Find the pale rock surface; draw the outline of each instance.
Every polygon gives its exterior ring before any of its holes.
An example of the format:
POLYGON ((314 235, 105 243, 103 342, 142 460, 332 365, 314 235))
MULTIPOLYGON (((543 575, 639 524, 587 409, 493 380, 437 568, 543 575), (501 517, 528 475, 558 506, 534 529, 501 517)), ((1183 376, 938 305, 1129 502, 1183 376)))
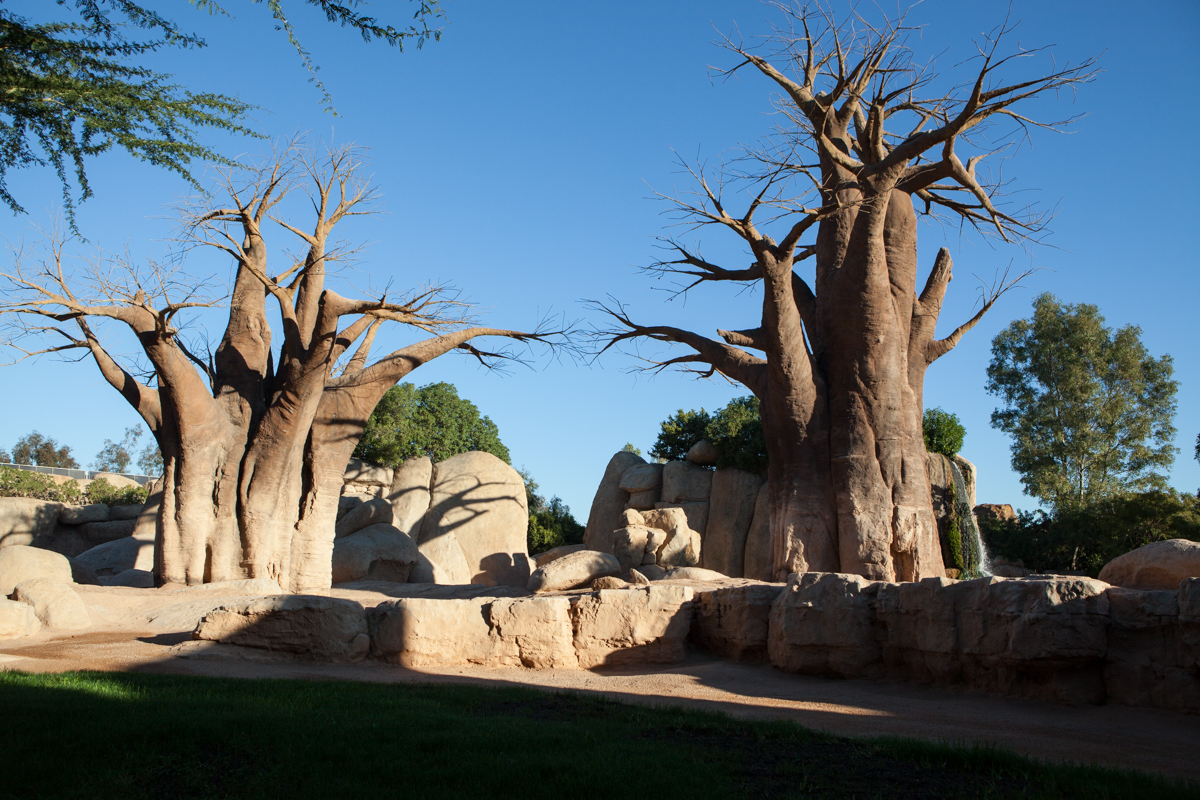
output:
POLYGON ((351 458, 348 462, 344 476, 345 483, 390 487, 393 479, 393 470, 388 467, 371 464, 356 458, 351 458))
POLYGON ((528 587, 530 591, 542 593, 588 587, 596 578, 617 575, 622 571, 621 563, 614 555, 591 550, 581 550, 562 557, 536 569, 530 577, 528 587))
POLYGON ((575 599, 572 608, 574 627, 574 645, 580 668, 587 669, 603 666, 655 663, 674 663, 682 660, 685 654, 685 644, 691 622, 693 590, 687 586, 656 583, 645 587, 601 591, 575 599))
POLYGON ((622 574, 632 568, 650 563, 656 563, 658 550, 666 542, 667 533, 659 529, 640 526, 629 526, 614 532, 614 554, 620 563, 622 574))
POLYGON ((710 498, 714 471, 689 461, 673 461, 664 465, 663 474, 662 503, 677 504, 706 501, 710 498))
MULTIPOLYGON (((638 569, 631 569, 629 575, 630 573, 629 583, 635 585, 650 585, 650 580, 638 569)), ((656 566, 654 565, 643 565, 646 566, 656 566)))
POLYGON ((99 577, 112 576, 130 569, 149 571, 153 569, 154 538, 152 534, 148 537, 137 534, 95 546, 75 557, 76 561, 89 567, 99 577))
POLYGON ((561 545, 536 555, 535 560, 536 567, 541 567, 565 556, 585 549, 585 545, 581 544, 573 544, 569 545, 561 545))
POLYGON ((718 572, 698 567, 687 566, 668 569, 661 580, 674 581, 688 581, 721 582, 727 580, 728 576, 718 572))
POLYGON ((631 466, 622 473, 618 486, 624 491, 632 494, 657 490, 662 485, 663 465, 656 463, 642 463, 631 466))
POLYGON ((354 533, 335 540, 332 558, 332 582, 336 584, 358 580, 382 580, 402 583, 408 581, 412 569, 419 556, 417 546, 407 534, 392 525, 380 523, 364 528, 354 533))
POLYGON ((773 564, 773 553, 770 528, 769 485, 764 482, 759 491, 756 498, 751 526, 747 533, 744 560, 744 577, 749 579, 769 582, 775 580, 773 564))
POLYGON ((695 591, 696 605, 690 635, 691 641, 716 655, 741 661, 765 662, 768 657, 769 622, 772 607, 784 588, 781 584, 759 583, 747 585, 695 591))
POLYGON ((45 578, 69 583, 73 583, 71 564, 67 557, 50 551, 23 545, 14 545, 0 548, 0 596, 5 597, 11 595, 18 584, 34 578, 45 578))
POLYGON ((717 469, 712 478, 708 521, 704 532, 701 565, 732 577, 743 577, 745 570, 745 555, 747 536, 752 523, 759 491, 765 482, 763 477, 735 468, 717 469))
POLYGON ((498 641, 503 662, 512 664, 513 655, 512 650, 515 645, 515 661, 525 667, 539 669, 576 667, 578 662, 574 651, 573 632, 569 599, 561 597, 535 597, 515 599, 496 599, 489 605, 488 616, 491 636, 498 641))
POLYGON ((28 637, 36 634, 42 627, 33 607, 25 603, 13 601, 6 598, 0 598, 0 640, 28 637))
POLYGON ((631 584, 615 576, 607 576, 599 578, 592 582, 591 589, 596 590, 629 588, 631 584))
POLYGON ((40 622, 48 628, 59 630, 81 630, 91 626, 91 619, 83 602, 70 583, 46 578, 34 578, 22 582, 16 586, 12 596, 14 600, 32 606, 40 622))
POLYGON ((685 460, 697 464, 707 466, 715 466, 717 462, 717 452, 711 441, 707 439, 702 439, 690 448, 685 455, 685 460))
POLYGON ((408 578, 411 583, 429 583, 447 585, 463 585, 472 583, 472 575, 470 567, 454 533, 449 531, 439 536, 427 537, 418 544, 418 558, 408 578))
POLYGON ((30 545, 37 537, 48 537, 54 534, 56 525, 64 505, 60 503, 26 498, 0 497, 0 548, 16 545, 30 545))
POLYGON ((629 451, 619 451, 610 459, 593 499, 585 532, 584 543, 590 550, 612 553, 612 533, 620 527, 619 520, 621 514, 630 498, 630 494, 620 488, 621 478, 625 471, 633 466, 647 463, 639 456, 629 451))
MULTIPOLYGON (((653 581, 662 580, 667 575, 667 570, 656 564, 652 565, 643 565, 636 570, 631 570, 631 578, 634 572, 639 573, 649 581, 653 581)), ((635 583, 640 583, 640 581, 631 581, 635 583)))
POLYGON ((645 519, 638 509, 628 508, 620 515, 618 523, 619 527, 645 526, 645 519))
POLYGON ((689 522, 684 509, 674 506, 670 506, 641 513, 644 526, 666 531, 667 536, 657 553, 656 563, 663 567, 682 566, 694 566, 699 563, 701 554, 701 538, 699 533, 689 527, 689 522))
POLYGON ((422 525, 421 540, 454 532, 471 572, 471 582, 489 585, 523 586, 529 581, 530 565, 527 550, 528 509, 524 482, 517 471, 489 452, 473 451, 456 455, 436 465, 430 509, 422 525))
POLYGON ((58 522, 67 525, 79 525, 90 522, 101 522, 110 520, 110 508, 105 503, 82 505, 63 505, 58 516, 58 522))
POLYGON ((162 486, 162 478, 150 483, 150 493, 136 521, 133 536, 142 539, 147 539, 153 541, 157 530, 157 519, 161 506, 163 493, 162 486))
POLYGON ((973 511, 979 521, 994 521, 999 522, 1016 521, 1018 518, 1016 513, 1010 504, 979 504, 973 507, 973 511))
POLYGON ((104 522, 90 522, 79 526, 79 531, 84 538, 90 542, 98 544, 117 540, 123 538, 132 536, 137 526, 137 518, 132 519, 114 520, 104 522))
POLYGON ((1136 549, 1117 557, 1104 566, 1099 574, 1099 579, 1113 585, 1132 588, 1178 590, 1180 582, 1188 578, 1200 577, 1200 543, 1182 539, 1173 539, 1152 543, 1136 549))
POLYGON ((193 639, 215 641, 249 647, 288 652, 323 660, 360 660, 366 656, 370 646, 365 610, 357 602, 336 598, 308 595, 277 595, 222 605, 206 614, 193 631, 193 639))
MULTIPOLYGON (((686 518, 688 527, 697 533, 702 542, 707 526, 710 504, 706 501, 677 504, 661 502, 656 504, 656 510, 675 508, 682 510, 686 518)), ((702 548, 698 544, 696 550, 698 558, 702 548)))
POLYGON ((428 456, 407 460, 394 470, 393 477, 387 497, 392 509, 393 518, 392 524, 407 535, 415 542, 420 541, 421 527, 424 518, 429 508, 434 465, 428 456))
POLYGON ((391 524, 393 520, 393 507, 386 499, 376 498, 360 504, 348 512, 335 526, 335 539, 345 537, 376 524, 391 524))
POLYGON ((143 509, 143 504, 126 504, 124 505, 115 505, 110 508, 109 517, 110 520, 136 520, 140 515, 143 509))
POLYGON ((654 489, 630 494, 626 506, 627 509, 643 510, 653 509, 659 501, 661 497, 661 493, 659 489, 654 489))

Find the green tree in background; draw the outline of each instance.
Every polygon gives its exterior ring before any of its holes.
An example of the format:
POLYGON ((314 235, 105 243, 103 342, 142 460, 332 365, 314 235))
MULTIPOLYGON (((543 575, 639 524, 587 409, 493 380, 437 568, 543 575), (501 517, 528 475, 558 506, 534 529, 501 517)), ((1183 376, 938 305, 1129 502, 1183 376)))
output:
POLYGON ((713 415, 706 429, 706 436, 712 443, 717 452, 717 464, 719 468, 734 467, 753 473, 765 473, 769 464, 758 398, 752 395, 734 399, 726 406, 713 415))
POLYGON ((585 527, 574 518, 569 509, 557 495, 548 500, 538 493, 539 486, 527 470, 522 469, 518 471, 525 482, 529 511, 529 525, 527 533, 527 549, 530 554, 541 553, 558 546, 582 543, 585 527))
POLYGON ((128 473, 128 468, 134 457, 133 453, 137 442, 143 432, 141 426, 136 426, 125 429, 123 438, 119 443, 107 438, 102 448, 95 458, 90 466, 92 470, 120 473, 128 473))
POLYGON ((992 414, 992 426, 1012 435, 1012 467, 1019 473, 1026 492, 1053 507, 1055 511, 1082 508, 1098 500, 1126 493, 1167 488, 1164 472, 1173 462, 1176 449, 1173 445, 1177 382, 1172 379, 1173 365, 1170 355, 1153 358, 1140 340, 1140 328, 1128 325, 1116 331, 1106 327, 1096 305, 1065 305, 1049 293, 1035 298, 1032 318, 1014 321, 992 341, 992 359, 987 369, 987 390, 1006 404, 992 414))
POLYGON ((642 451, 631 443, 626 443, 622 449, 623 452, 630 452, 640 457, 642 455, 642 451))
MULTIPOLYGON (((164 48, 204 48, 205 42, 149 8, 127 0, 73 0, 78 21, 35 20, 0 9, 0 200, 16 214, 25 211, 8 189, 7 175, 13 169, 48 165, 54 169, 61 184, 68 219, 74 227, 74 207, 69 172, 78 184, 81 200, 92 196, 84 161, 116 148, 138 159, 174 172, 200 190, 190 168, 193 161, 230 163, 197 138, 203 128, 254 135, 243 123, 252 107, 229 95, 193 92, 171 82, 171 76, 143 66, 149 55, 164 48), (125 34, 135 29, 149 37, 137 42, 125 34)), ((441 15, 436 0, 419 0, 413 26, 399 30, 355 11, 363 0, 304 0, 324 13, 327 20, 358 31, 367 42, 378 38, 398 47, 414 37, 418 46, 441 33, 428 27, 428 21, 441 15)), ((332 111, 330 95, 316 78, 316 66, 298 39, 281 0, 265 0, 278 29, 288 37, 332 111)), ((193 4, 212 13, 230 14, 211 0, 192 0, 193 4)), ((69 8, 71 4, 58 0, 57 8, 69 8)))
POLYGON ((932 453, 938 453, 951 457, 961 451, 965 437, 965 429, 962 425, 957 415, 947 412, 940 408, 926 409, 923 416, 923 433, 926 450, 932 453))
POLYGON ((59 446, 55 439, 42 436, 39 432, 33 431, 17 441, 12 452, 13 463, 34 465, 46 467, 79 469, 79 464, 72 455, 68 446, 59 446))
POLYGON ((650 451, 650 456, 668 461, 682 460, 688 451, 692 447, 706 436, 708 424, 712 421, 710 416, 703 408, 697 411, 693 410, 687 411, 680 409, 661 424, 661 430, 653 447, 650 451))
POLYGON ((497 426, 471 402, 460 397, 452 384, 440 382, 418 388, 409 383, 401 383, 386 392, 369 418, 360 441, 354 451, 354 456, 372 463, 394 467, 409 459, 427 455, 436 463, 457 454, 474 450, 489 452, 510 464, 510 453, 500 439, 497 426))

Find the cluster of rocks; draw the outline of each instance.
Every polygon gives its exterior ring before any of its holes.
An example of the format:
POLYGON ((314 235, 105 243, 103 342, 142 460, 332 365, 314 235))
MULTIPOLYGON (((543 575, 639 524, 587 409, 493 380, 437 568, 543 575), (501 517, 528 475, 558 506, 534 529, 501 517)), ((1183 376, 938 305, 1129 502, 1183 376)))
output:
POLYGON ((0 548, 0 640, 34 635, 44 627, 60 631, 73 631, 88 628, 92 623, 88 610, 74 588, 77 582, 97 584, 96 577, 87 570, 61 554, 28 545, 13 545, 0 548))
POLYGON ((132 535, 143 506, 139 504, 110 506, 103 504, 74 505, 28 498, 2 497, 0 501, 0 547, 15 545, 30 545, 75 557, 94 546, 132 535))
POLYGON ((514 469, 490 453, 474 451, 460 454, 435 464, 427 457, 409 460, 395 469, 371 465, 353 458, 348 466, 336 524, 333 559, 334 584, 365 579, 420 583, 525 586, 532 570, 527 548, 528 504, 523 480, 514 469))
POLYGON ((772 581, 769 515, 765 477, 732 467, 715 469, 716 452, 706 439, 691 449, 684 460, 653 464, 626 450, 612 456, 594 497, 585 534, 585 544, 589 549, 616 554, 621 549, 630 550, 643 536, 636 528, 668 530, 659 519, 662 512, 679 511, 694 537, 685 545, 682 539, 673 547, 666 544, 668 562, 657 562, 666 566, 698 566, 730 576, 772 581), (642 520, 626 515, 630 511, 642 514, 642 520))
POLYGON ((1200 712, 1200 578, 1185 579, 1173 590, 1146 590, 1116 587, 1088 578, 1045 576, 1029 579, 982 578, 966 582, 934 577, 913 583, 871 582, 859 576, 827 573, 792 574, 786 586, 759 584, 697 592, 692 637, 699 644, 727 658, 767 661, 783 671, 843 678, 896 679, 919 683, 958 684, 989 692, 1071 703, 1119 703, 1200 712))

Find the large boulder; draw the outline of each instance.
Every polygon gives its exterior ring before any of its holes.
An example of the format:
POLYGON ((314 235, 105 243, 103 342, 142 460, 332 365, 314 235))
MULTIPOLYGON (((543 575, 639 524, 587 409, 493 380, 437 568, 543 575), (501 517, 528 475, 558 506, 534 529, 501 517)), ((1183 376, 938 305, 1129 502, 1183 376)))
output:
POLYGON ((407 460, 394 470, 392 482, 387 497, 392 509, 392 524, 407 535, 415 542, 421 541, 421 526, 430 504, 430 495, 434 464, 428 456, 407 460))
POLYGON ((105 503, 82 505, 65 505, 61 508, 58 519, 61 524, 70 525, 79 525, 90 522, 102 522, 110 520, 110 508, 105 503))
POLYGON ((636 525, 622 528, 614 532, 614 554, 620 563, 622 573, 627 573, 630 569, 646 564, 656 563, 658 550, 667 541, 667 533, 660 529, 636 525))
POLYGON ((654 663, 674 663, 683 660, 693 609, 693 590, 689 586, 655 583, 648 586, 625 589, 603 590, 578 598, 572 605, 575 650, 579 668, 591 669, 596 667, 654 663))
POLYGON ((771 664, 786 672, 824 675, 832 677, 880 677, 882 673, 881 652, 875 615, 875 600, 882 583, 874 582, 860 576, 834 573, 803 573, 791 575, 783 592, 771 609, 768 653, 771 664))
POLYGON ((1011 504, 989 504, 985 503, 974 506, 973 511, 979 521, 998 522, 1013 522, 1017 521, 1018 517, 1011 504))
POLYGON ((769 484, 764 482, 757 495, 751 525, 746 537, 743 576, 749 579, 771 582, 775 580, 773 552, 770 527, 769 484))
POLYGON ((137 525, 137 519, 126 519, 122 520, 113 520, 105 522, 92 522, 81 525, 79 529, 82 536, 88 541, 95 544, 114 541, 123 538, 132 536, 137 525))
POLYGON ((755 513, 755 507, 759 492, 765 481, 764 477, 735 468, 723 468, 716 471, 712 478, 709 516, 705 531, 701 565, 733 577, 743 577, 745 569, 744 562, 747 538, 755 513))
POLYGON ((332 559, 332 582, 336 584, 365 579, 407 583, 412 568, 418 557, 418 547, 407 534, 391 525, 380 523, 335 540, 332 559))
POLYGON ((583 544, 571 544, 569 545, 561 545, 536 555, 535 560, 536 567, 540 567, 572 553, 586 549, 583 544))
POLYGON ((685 455, 685 460, 697 464, 708 466, 716 466, 718 455, 715 447, 709 439, 702 439, 691 447, 685 455))
POLYGON ((359 603, 346 599, 304 595, 279 595, 240 601, 220 606, 206 614, 195 628, 192 638, 304 655, 318 660, 355 661, 365 658, 370 646, 365 609, 359 603))
POLYGON ((375 486, 390 487, 393 479, 393 470, 389 467, 372 464, 356 458, 350 458, 344 476, 345 483, 375 486))
POLYGON ((632 465, 622 473, 619 484, 620 489, 631 494, 653 491, 659 489, 662 484, 663 465, 656 463, 643 463, 632 465))
MULTIPOLYGON (((701 502, 675 503, 660 502, 655 504, 655 510, 662 510, 674 508, 682 511, 685 516, 689 528, 697 533, 702 540, 705 535, 709 516, 710 504, 706 501, 701 502)), ((696 553, 700 552, 699 546, 696 553)))
POLYGON ((107 472, 101 472, 92 476, 91 481, 103 479, 110 485, 117 489, 136 488, 141 488, 142 484, 131 478, 119 474, 107 472))
POLYGON ((33 607, 25 603, 13 601, 6 598, 0 598, 0 640, 26 637, 36 634, 42 627, 33 607))
POLYGON ((97 545, 75 557, 75 561, 79 562, 87 566, 99 577, 113 576, 131 569, 152 571, 154 559, 154 537, 140 534, 97 545))
POLYGON ((335 524, 335 539, 344 537, 376 524, 391 524, 393 517, 392 505, 385 499, 377 498, 360 504, 355 507, 335 524))
POLYGON ((16 545, 31 545, 36 538, 53 536, 64 504, 27 498, 7 497, 0 497, 0 548, 16 545))
POLYGON ((695 566, 700 562, 701 552, 701 538, 699 533, 690 528, 688 519, 683 509, 678 507, 663 507, 665 508, 643 511, 639 516, 645 526, 665 531, 668 536, 657 552, 656 564, 665 567, 695 566))
POLYGON ((662 502, 673 504, 708 501, 711 494, 714 471, 689 461, 675 461, 666 463, 663 470, 662 502))
POLYGON ((430 508, 422 526, 421 541, 453 532, 471 571, 471 582, 489 585, 524 586, 529 579, 530 567, 527 549, 528 506, 524 482, 518 472, 493 454, 481 451, 472 451, 456 455, 436 465, 430 508))
POLYGON ((33 578, 22 582, 15 587, 13 597, 16 601, 28 604, 33 607, 40 622, 48 628, 62 630, 81 630, 91 626, 90 616, 82 600, 69 583, 45 578, 33 578))
POLYGON ((643 458, 629 451, 619 451, 610 459, 593 499, 585 531, 584 544, 589 549, 608 553, 612 553, 612 533, 620 527, 618 521, 630 498, 630 493, 619 487, 625 471, 634 466, 647 464, 643 458))
POLYGON ((590 550, 581 550, 564 556, 536 569, 530 577, 528 587, 531 591, 540 592, 562 591, 590 586, 596 578, 617 575, 622 571, 620 562, 614 555, 590 550))
POLYGON ((0 548, 0 596, 6 597, 12 594, 18 584, 34 578, 44 578, 72 583, 72 570, 70 561, 66 556, 50 551, 23 545, 15 545, 0 548))
POLYGON ((471 583, 472 571, 453 531, 437 536, 424 538, 418 545, 418 558, 410 573, 409 583, 429 583, 445 585, 463 585, 471 583))
POLYGON ((1181 538, 1151 543, 1117 557, 1104 566, 1098 575, 1100 580, 1116 586, 1144 589, 1162 589, 1177 590, 1181 582, 1187 578, 1200 577, 1200 543, 1181 538))

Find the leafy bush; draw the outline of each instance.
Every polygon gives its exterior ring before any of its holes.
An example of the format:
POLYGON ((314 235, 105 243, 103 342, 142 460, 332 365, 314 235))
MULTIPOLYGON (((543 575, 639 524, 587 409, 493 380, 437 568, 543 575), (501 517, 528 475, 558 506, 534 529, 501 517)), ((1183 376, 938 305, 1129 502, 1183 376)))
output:
POLYGON ((957 416, 940 408, 926 409, 923 418, 923 432, 926 450, 932 453, 938 453, 951 457, 957 454, 962 448, 965 436, 965 430, 957 416))
POLYGON ((148 489, 144 487, 115 487, 102 477, 91 480, 84 493, 88 503, 103 503, 109 505, 137 505, 144 504, 148 496, 148 489))
POLYGON ((73 504, 77 504, 83 501, 83 495, 75 481, 69 481, 59 484, 49 475, 17 469, 13 467, 0 467, 0 497, 22 497, 73 504))
POLYGON ((708 425, 712 421, 710 416, 703 408, 698 411, 694 410, 687 411, 680 409, 661 424, 661 429, 655 444, 650 452, 650 456, 668 461, 676 461, 683 460, 686 454, 693 446, 706 437, 708 425))
POLYGON ((768 464, 765 436, 762 423, 758 398, 752 395, 735 399, 714 414, 706 430, 707 437, 712 443, 717 452, 717 467, 734 467, 753 473, 760 474, 766 472, 768 464))
POLYGON ((1025 566, 1035 571, 1082 571, 1094 577, 1108 561, 1129 551, 1153 542, 1176 538, 1200 541, 1200 499, 1186 493, 1151 491, 1103 499, 1085 508, 1065 510, 1049 515, 1043 512, 1020 512, 1018 520, 1005 522, 981 521, 982 534, 992 554, 1024 562, 1025 566))
POLYGON ((548 501, 542 496, 537 494, 538 486, 527 470, 518 470, 525 482, 529 512, 529 523, 527 533, 527 551, 531 554, 541 553, 558 546, 582 543, 585 530, 585 526, 576 521, 569 509, 559 497, 555 496, 548 501))
POLYGON ((669 461, 683 460, 690 449, 700 441, 707 438, 717 450, 717 467, 735 467, 754 473, 766 472, 768 462, 765 437, 762 425, 759 402, 753 395, 735 399, 711 416, 703 409, 690 411, 680 410, 662 423, 660 433, 650 456, 669 461))
POLYGON ((624 452, 630 452, 638 456, 642 456, 642 451, 631 443, 626 443, 622 450, 624 452))

